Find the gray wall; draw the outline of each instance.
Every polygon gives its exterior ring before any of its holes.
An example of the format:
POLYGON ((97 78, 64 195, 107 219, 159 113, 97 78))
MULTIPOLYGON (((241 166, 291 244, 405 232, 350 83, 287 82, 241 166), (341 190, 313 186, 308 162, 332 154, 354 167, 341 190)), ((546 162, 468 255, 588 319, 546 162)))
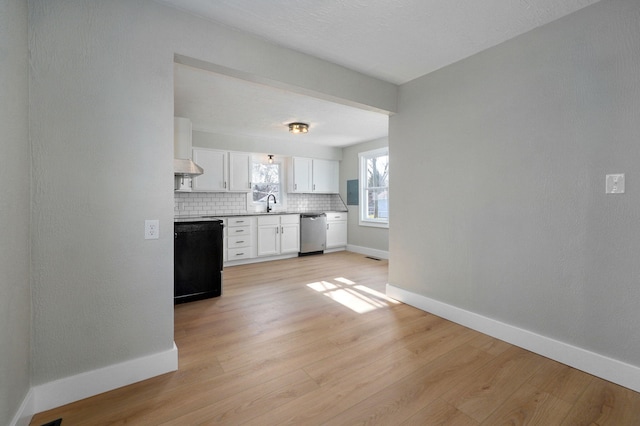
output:
POLYGON ((30 329, 31 321, 29 271, 29 192, 30 170, 28 126, 28 62, 27 1, 0 0, 0 183, 0 270, 0 424, 9 424, 30 387, 30 329))
POLYGON ((147 0, 97 2, 92 1, 30 0, 31 98, 30 130, 33 146, 33 283, 34 331, 33 382, 38 384, 170 349, 173 341, 173 233, 173 60, 176 53, 343 98, 358 104, 367 104, 387 110, 395 108, 395 86, 216 25, 147 0), (160 240, 143 240, 144 219, 160 219, 160 240))
POLYGON ((390 147, 393 167, 391 185, 390 284, 567 343, 640 367, 640 264, 637 257, 640 252, 640 125, 640 2, 633 0, 605 0, 525 35, 401 86, 398 113, 390 121, 390 147), (606 173, 626 173, 627 191, 625 195, 604 195, 606 173))
POLYGON ((156 7, 145 7, 139 2, 90 2, 30 1, 30 40, 31 56, 30 91, 30 133, 33 145, 32 270, 34 320, 34 341, 33 380, 36 385, 127 360, 172 349, 173 344, 172 261, 172 197, 171 185, 172 137, 172 54, 162 47, 153 28, 161 17, 156 7), (143 240, 144 219, 160 219, 160 240, 143 240))
MULTIPOLYGON (((389 243, 389 229, 363 226, 359 226, 359 206, 347 206, 349 211, 348 220, 348 244, 387 252, 389 243)), ((359 179, 359 161, 358 154, 363 152, 385 147, 389 144, 388 137, 366 142, 343 148, 343 160, 340 166, 340 192, 345 204, 347 201, 347 180, 359 179)))

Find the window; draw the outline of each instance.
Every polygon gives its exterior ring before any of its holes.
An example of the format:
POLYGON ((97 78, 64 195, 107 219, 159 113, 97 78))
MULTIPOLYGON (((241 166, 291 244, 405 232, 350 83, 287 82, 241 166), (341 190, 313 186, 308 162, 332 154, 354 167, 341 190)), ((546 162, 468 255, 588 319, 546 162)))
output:
POLYGON ((266 199, 270 194, 274 194, 278 202, 281 202, 282 187, 281 186, 281 163, 265 163, 253 162, 252 179, 252 199, 254 203, 266 203, 266 199))
POLYGON ((384 148, 371 151, 365 152, 359 154, 360 171, 360 225, 369 226, 388 227, 389 219, 389 161, 388 148, 384 148))

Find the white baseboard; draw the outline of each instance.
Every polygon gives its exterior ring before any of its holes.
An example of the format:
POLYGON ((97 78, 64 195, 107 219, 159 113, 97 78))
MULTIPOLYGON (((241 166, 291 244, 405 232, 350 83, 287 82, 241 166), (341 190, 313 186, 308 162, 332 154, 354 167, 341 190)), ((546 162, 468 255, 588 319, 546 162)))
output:
POLYGON ((34 402, 33 389, 30 389, 23 401, 19 409, 10 424, 12 426, 29 426, 32 416, 37 412, 34 407, 34 402))
POLYGON ((520 347, 625 387, 640 392, 640 367, 622 362, 588 350, 578 347, 507 324, 403 289, 387 283, 386 290, 387 296, 417 308, 520 347))
POLYGON ((389 252, 381 250, 375 249, 359 246, 349 244, 347 247, 347 250, 353 252, 382 259, 389 259, 389 252))
POLYGON ((298 252, 292 253, 281 255, 257 257, 248 258, 248 259, 226 261, 223 265, 224 268, 229 267, 264 262, 298 257, 298 252))
POLYGON ((15 417, 14 424, 17 426, 28 425, 31 418, 34 414, 51 409, 105 392, 173 371, 178 370, 178 350, 174 342, 172 349, 151 355, 127 361, 32 387, 15 417))

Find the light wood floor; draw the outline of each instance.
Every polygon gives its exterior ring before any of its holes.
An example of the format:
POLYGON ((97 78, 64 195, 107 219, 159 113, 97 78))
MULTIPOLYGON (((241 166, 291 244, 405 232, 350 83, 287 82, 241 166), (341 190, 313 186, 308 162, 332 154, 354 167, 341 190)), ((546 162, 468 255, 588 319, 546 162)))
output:
POLYGON ((350 425, 361 424, 406 425, 636 425, 640 424, 640 394, 589 375, 408 306, 387 301, 382 294, 387 280, 387 263, 351 253, 344 252, 227 268, 223 297, 179 305, 175 309, 175 340, 179 350, 180 370, 34 416, 31 425, 40 425, 61 417, 64 425, 279 425, 350 425))

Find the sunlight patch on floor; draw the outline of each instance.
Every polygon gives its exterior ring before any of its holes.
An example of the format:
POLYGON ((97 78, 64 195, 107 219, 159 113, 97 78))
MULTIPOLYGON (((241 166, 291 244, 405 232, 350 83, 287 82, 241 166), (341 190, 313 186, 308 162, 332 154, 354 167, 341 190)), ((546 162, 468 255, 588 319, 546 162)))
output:
POLYGON ((363 285, 359 285, 355 282, 343 277, 339 277, 332 280, 335 282, 324 281, 320 281, 307 284, 308 287, 328 297, 334 301, 358 313, 363 313, 401 303, 388 297, 384 294, 363 285))

